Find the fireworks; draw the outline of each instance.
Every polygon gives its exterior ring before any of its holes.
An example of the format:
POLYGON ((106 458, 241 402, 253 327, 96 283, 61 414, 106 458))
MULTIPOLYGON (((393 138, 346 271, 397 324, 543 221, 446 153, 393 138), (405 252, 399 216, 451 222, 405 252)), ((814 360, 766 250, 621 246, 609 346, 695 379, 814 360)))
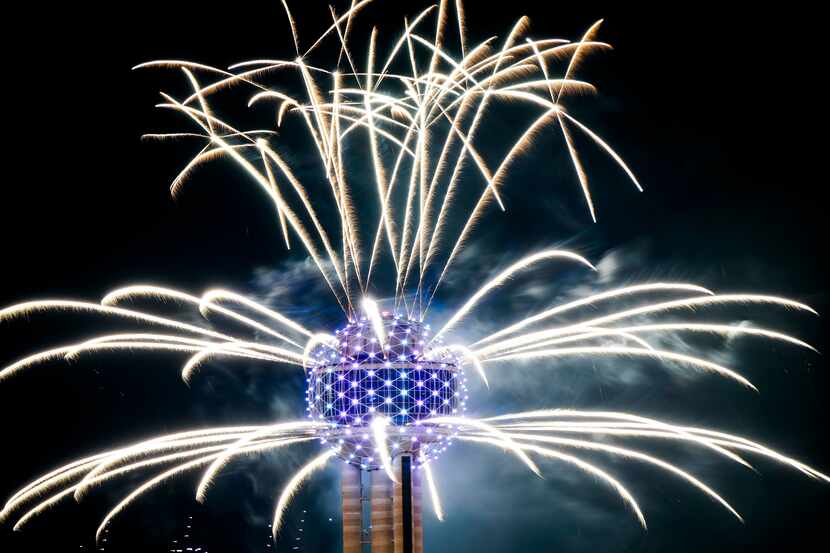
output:
POLYGON ((468 417, 467 367, 488 386, 487 372, 508 361, 607 356, 658 361, 718 375, 754 390, 753 384, 736 370, 694 354, 657 348, 651 338, 668 332, 756 336, 812 350, 799 339, 771 329, 700 322, 696 314, 708 306, 752 304, 816 314, 809 306, 784 298, 753 294, 718 294, 694 283, 648 282, 602 292, 548 308, 467 344, 455 342, 463 321, 513 277, 557 262, 585 272, 596 268, 574 251, 547 250, 528 255, 483 282, 436 331, 429 325, 429 309, 445 277, 493 201, 504 212, 505 183, 512 167, 543 131, 560 134, 591 219, 598 215, 573 134, 581 133, 617 164, 638 191, 642 189, 634 174, 612 147, 566 108, 569 95, 593 93, 593 86, 574 77, 586 55, 610 47, 596 40, 598 21, 577 41, 526 38, 528 19, 520 18, 503 40, 492 38, 477 45, 467 44, 462 4, 443 1, 405 22, 400 36, 382 53, 374 29, 363 55, 350 46, 351 23, 371 0, 363 0, 332 16, 332 25, 305 51, 285 1, 296 58, 250 60, 225 69, 185 61, 163 60, 138 65, 179 70, 194 91, 182 100, 163 93, 160 107, 184 116, 195 128, 186 132, 146 135, 151 139, 201 140, 202 148, 172 181, 171 194, 178 195, 197 167, 218 160, 231 160, 273 206, 275 222, 285 248, 301 247, 315 265, 347 321, 334 333, 312 330, 278 312, 227 290, 209 290, 200 297, 150 284, 116 289, 95 303, 55 299, 27 302, 0 310, 0 322, 41 312, 82 311, 147 325, 148 331, 106 334, 32 354, 0 370, 0 382, 40 363, 111 350, 147 350, 186 354, 181 375, 186 384, 199 377, 199 368, 216 357, 243 359, 305 372, 307 419, 267 425, 197 430, 159 437, 82 459, 42 476, 12 495, 0 513, 0 522, 13 521, 17 530, 64 499, 82 500, 94 487, 134 472, 157 471, 110 510, 98 529, 99 537, 110 522, 151 489, 188 471, 203 471, 195 498, 209 502, 212 483, 234 460, 317 439, 325 448, 290 479, 276 503, 273 528, 276 537, 291 499, 305 480, 334 457, 368 470, 385 470, 393 480, 392 461, 403 452, 412 454, 424 474, 437 517, 445 517, 430 465, 454 440, 499 447, 541 476, 540 459, 554 459, 592 476, 618 494, 644 528, 647 519, 632 493, 615 476, 578 456, 581 451, 597 451, 646 464, 680 478, 740 519, 739 513, 711 487, 688 472, 639 449, 604 443, 599 437, 669 440, 692 445, 750 468, 748 456, 766 458, 819 480, 830 481, 827 475, 749 439, 624 413, 565 410, 532 411, 484 419, 468 417), (214 95, 249 90, 248 107, 272 102, 276 128, 243 130, 217 117, 210 106, 214 95), (476 144, 505 102, 524 104, 537 113, 495 160, 476 144), (306 182, 276 132, 306 137, 316 157, 318 176, 314 183, 306 182), (214 325, 185 322, 128 306, 139 299, 173 302, 193 309, 214 325), (339 61, 329 70, 317 66, 313 54, 325 40, 340 45, 339 61), (349 141, 361 137, 368 145, 363 168, 349 167, 349 141), (455 47, 444 43, 454 23, 460 43, 455 47), (565 313, 577 320, 567 324, 544 326, 565 313), (664 314, 688 314, 689 320, 655 321, 664 314), (614 301, 623 298, 635 306, 615 310, 614 301), (274 74, 284 77, 284 87, 269 84, 274 74), (457 200, 474 192, 471 208, 457 200), (222 321, 233 322, 236 332, 224 330, 222 321), (370 173, 373 183, 355 182, 370 173), (379 285, 379 274, 392 276, 379 285))

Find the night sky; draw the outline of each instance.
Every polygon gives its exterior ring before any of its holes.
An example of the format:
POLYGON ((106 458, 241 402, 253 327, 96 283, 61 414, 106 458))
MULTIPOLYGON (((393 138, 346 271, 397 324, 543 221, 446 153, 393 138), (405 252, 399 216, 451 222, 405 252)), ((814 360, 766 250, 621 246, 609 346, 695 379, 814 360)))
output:
MULTIPOLYGON (((650 6, 512 1, 496 5, 467 1, 467 25, 471 42, 505 34, 519 16, 529 15, 533 38, 560 37, 576 40, 597 19, 606 18, 599 37, 615 49, 590 56, 578 75, 599 87, 596 98, 575 98, 571 110, 616 148, 646 188, 638 194, 611 160, 586 141, 580 142, 600 220, 592 225, 560 137, 549 131, 504 185, 507 214, 492 209, 440 294, 432 317, 439 321, 469 296, 470 287, 521 256, 553 245, 575 250, 600 265, 599 275, 577 270, 548 270, 512 283, 458 334, 469 339, 561 301, 628 283, 667 279, 692 281, 722 292, 764 292, 804 301, 823 313, 830 311, 826 281, 825 142, 813 136, 825 126, 817 13, 795 3, 732 13, 723 2, 650 6)), ((211 4, 183 0, 100 7, 30 4, 6 24, 23 31, 24 39, 3 38, 9 69, 2 91, 7 134, 0 231, 3 256, 0 307, 31 299, 61 297, 94 301, 116 286, 152 282, 197 294, 216 285, 249 294, 317 329, 341 325, 337 309, 298 250, 284 251, 275 218, 255 186, 231 163, 215 162, 197 172, 179 199, 169 197, 169 182, 196 151, 193 144, 142 143, 141 133, 186 129, 184 119, 154 109, 159 89, 183 96, 186 84, 174 70, 130 71, 134 64, 158 58, 188 59, 222 67, 247 59, 293 57, 292 41, 279 1, 211 4)), ((630 462, 590 456, 624 481, 640 501, 650 526, 647 533, 605 487, 561 464, 543 463, 544 481, 502 453, 457 445, 435 466, 448 520, 436 522, 425 500, 425 550, 432 552, 675 552, 800 551, 824 534, 830 508, 830 487, 758 458, 756 474, 695 448, 662 446, 652 450, 691 471, 720 491, 747 519, 743 526, 711 501, 672 478, 630 462)), ((165 433, 206 426, 265 423, 302 415, 303 376, 296 369, 240 363, 214 365, 189 389, 179 378, 182 356, 164 354, 99 354, 37 367, 0 385, 0 411, 4 432, 0 470, 0 499, 35 477, 77 457, 165 433)), ((473 387, 470 412, 479 415, 555 407, 628 411, 748 436, 830 473, 830 446, 825 442, 830 384, 825 356, 749 337, 731 343, 675 337, 668 345, 695 350, 737 369, 759 388, 760 395, 713 377, 631 360, 551 362, 491 368, 493 389, 473 387)), ((192 501, 193 478, 186 477, 153 493, 112 524, 105 551, 163 551, 185 534, 212 552, 338 551, 339 495, 336 466, 314 478, 289 513, 284 542, 268 549, 273 503, 282 483, 318 446, 233 464, 204 507, 192 501)), ((0 551, 90 551, 98 519, 140 479, 103 488, 80 506, 67 502, 19 533, 0 527, 0 551)), ((66 313, 0 324, 0 361, 5 365, 24 355, 106 330, 139 328, 66 313)), ((711 321, 758 324, 796 335, 827 352, 826 320, 765 305, 712 310, 711 321)), ((361 18, 380 26, 382 45, 398 35, 403 16, 418 13, 426 3, 379 0, 361 18)), ((289 2, 306 42, 329 24, 326 2, 289 2)), ((247 113, 248 90, 240 90, 223 103, 221 115, 269 124, 273 108, 247 113)), ((356 202, 373 200, 374 189, 359 185, 362 168, 354 177, 356 202)), ((310 179, 312 152, 298 149, 292 157, 310 179)), ((512 126, 513 111, 488 135, 487 148, 512 126)))

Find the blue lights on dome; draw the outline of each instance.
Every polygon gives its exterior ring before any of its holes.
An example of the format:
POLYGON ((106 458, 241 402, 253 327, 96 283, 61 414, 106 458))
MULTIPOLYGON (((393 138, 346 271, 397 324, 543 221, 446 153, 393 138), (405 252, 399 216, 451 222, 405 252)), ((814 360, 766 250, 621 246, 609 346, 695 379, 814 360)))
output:
POLYGON ((365 317, 350 323, 335 332, 336 341, 316 347, 311 353, 307 374, 307 412, 310 419, 328 424, 320 440, 332 446, 344 460, 368 470, 379 469, 380 460, 371 437, 371 424, 378 417, 383 417, 391 425, 387 432, 393 456, 405 451, 414 454, 420 464, 435 457, 449 445, 455 431, 449 426, 428 423, 431 417, 460 416, 466 411, 467 391, 466 380, 461 365, 462 359, 447 348, 439 340, 430 338, 430 327, 417 320, 384 313, 377 322, 383 329, 377 328, 365 317))

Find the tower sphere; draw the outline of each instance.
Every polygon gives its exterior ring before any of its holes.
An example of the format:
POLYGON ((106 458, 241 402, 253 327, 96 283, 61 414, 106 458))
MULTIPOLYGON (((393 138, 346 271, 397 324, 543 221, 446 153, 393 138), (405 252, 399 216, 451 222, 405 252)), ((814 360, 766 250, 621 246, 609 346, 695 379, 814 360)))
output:
POLYGON ((430 336, 430 326, 421 321, 383 311, 374 322, 366 316, 351 322, 336 331, 330 344, 320 345, 311 352, 307 375, 308 385, 306 395, 308 416, 315 421, 327 424, 321 432, 321 441, 330 445, 342 459, 367 470, 375 470, 381 466, 371 424, 381 416, 386 422, 386 444, 393 457, 405 452, 412 453, 419 464, 434 458, 449 445, 456 431, 451 425, 430 423, 429 418, 448 416, 462 416, 466 409, 467 390, 461 357, 430 336))

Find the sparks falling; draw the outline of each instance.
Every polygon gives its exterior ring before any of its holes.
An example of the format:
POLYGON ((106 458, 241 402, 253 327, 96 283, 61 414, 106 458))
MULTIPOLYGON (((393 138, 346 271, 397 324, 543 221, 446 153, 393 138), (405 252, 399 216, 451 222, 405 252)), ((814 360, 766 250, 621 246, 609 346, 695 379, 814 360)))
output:
POLYGON ((363 0, 332 16, 331 26, 306 48, 285 1, 296 57, 245 61, 224 69, 181 60, 157 60, 135 67, 175 69, 193 90, 181 99, 162 92, 158 107, 183 116, 194 128, 182 132, 145 135, 152 140, 197 140, 202 147, 171 182, 171 195, 179 195, 198 167, 224 159, 236 165, 272 207, 283 247, 300 248, 312 260, 348 323, 337 333, 314 329, 232 291, 216 289, 198 296, 154 285, 137 285, 110 291, 98 303, 59 299, 32 301, 0 309, 0 323, 35 314, 81 311, 146 325, 146 332, 113 332, 31 354, 0 370, 0 383, 37 365, 105 351, 158 351, 185 355, 180 377, 189 385, 204 365, 218 358, 254 361, 285 371, 303 371, 308 381, 307 419, 254 426, 203 429, 156 437, 81 459, 43 475, 13 494, 0 512, 0 522, 12 521, 16 531, 64 500, 81 501, 94 488, 134 473, 151 475, 105 514, 96 536, 145 494, 186 472, 203 471, 195 493, 198 502, 210 501, 212 484, 234 461, 318 439, 325 450, 306 463, 279 494, 272 527, 276 539, 291 498, 313 473, 335 458, 392 476, 392 459, 405 448, 417 454, 438 519, 446 517, 431 466, 454 441, 498 447, 538 476, 544 473, 538 462, 553 460, 588 475, 617 495, 645 529, 646 516, 634 496, 616 476, 579 456, 589 450, 644 464, 677 477, 740 520, 740 513, 719 493, 692 474, 641 449, 605 443, 600 437, 676 442, 751 468, 749 457, 772 461, 828 483, 829 476, 755 441, 725 433, 656 420, 628 413, 549 409, 481 419, 467 415, 466 366, 488 385, 487 374, 517 360, 533 360, 545 371, 544 359, 571 357, 645 359, 710 373, 758 391, 739 371, 696 355, 656 347, 654 337, 670 333, 702 333, 763 338, 810 350, 810 344, 773 329, 711 323, 700 319, 710 305, 753 305, 816 314, 809 306, 785 298, 754 294, 720 294, 692 282, 650 282, 609 290, 552 307, 522 319, 503 322, 501 328, 468 344, 456 341, 464 320, 515 276, 558 263, 583 271, 597 270, 589 260, 575 252, 548 249, 520 258, 465 298, 446 298, 460 305, 436 331, 426 324, 433 299, 489 207, 505 212, 508 175, 544 132, 560 137, 591 220, 598 219, 588 174, 573 137, 580 134, 617 164, 634 190, 643 191, 634 173, 613 148, 566 107, 570 96, 594 93, 594 86, 574 76, 588 55, 611 47, 595 39, 602 22, 594 23, 578 41, 528 38, 529 19, 522 17, 505 34, 475 45, 467 43, 462 3, 443 1, 404 21, 399 36, 383 49, 373 28, 365 52, 352 48, 350 27, 371 0, 363 0), (536 112, 496 159, 482 153, 479 140, 504 103, 522 103, 536 112), (253 110, 270 104, 274 125, 244 131, 216 116, 210 100, 222 93, 241 95, 253 110), (288 134, 306 139, 316 156, 323 191, 304 181, 281 137, 288 134), (190 323, 130 307, 137 300, 178 303, 204 316, 205 324, 190 323), (367 167, 352 167, 347 144, 354 139, 368 144, 367 167), (316 61, 314 54, 327 42, 339 49, 338 62, 316 61), (477 185, 471 207, 457 201, 464 194, 477 185), (550 323, 564 313, 577 320, 566 324, 550 323), (371 174, 373 183, 358 182, 357 175, 371 174), (445 38, 454 33, 460 42, 448 45, 445 38), (356 193, 375 199, 357 203, 356 193), (619 299, 626 299, 626 309, 614 308, 619 299), (276 74, 286 85, 269 84, 276 74), (224 321, 237 330, 222 330, 224 321))

